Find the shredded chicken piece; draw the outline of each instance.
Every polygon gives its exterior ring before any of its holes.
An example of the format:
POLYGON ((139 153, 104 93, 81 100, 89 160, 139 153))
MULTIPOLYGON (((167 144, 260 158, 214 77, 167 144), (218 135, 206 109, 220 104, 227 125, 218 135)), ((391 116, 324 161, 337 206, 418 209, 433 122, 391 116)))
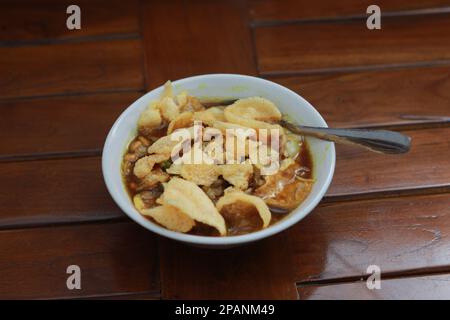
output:
POLYGON ((167 160, 165 156, 164 155, 154 154, 156 155, 151 155, 143 157, 136 161, 133 173, 136 177, 141 178, 142 178, 150 174, 155 164, 167 160))
POLYGON ((140 184, 139 184, 137 189, 138 191, 151 189, 158 185, 159 183, 163 183, 168 181, 170 178, 169 174, 168 174, 159 168, 155 169, 153 169, 150 173, 143 178, 141 180, 140 184))

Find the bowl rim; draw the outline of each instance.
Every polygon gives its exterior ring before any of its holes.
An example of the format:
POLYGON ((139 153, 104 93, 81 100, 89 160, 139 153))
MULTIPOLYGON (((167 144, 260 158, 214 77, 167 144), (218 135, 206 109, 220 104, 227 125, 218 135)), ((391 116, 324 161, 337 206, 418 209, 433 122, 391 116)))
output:
MULTIPOLYGON (((204 236, 181 233, 169 230, 147 219, 145 221, 136 219, 136 214, 142 216, 133 205, 131 201, 127 204, 116 198, 116 192, 113 188, 112 176, 116 174, 121 174, 120 171, 116 173, 108 168, 108 152, 115 140, 114 135, 123 121, 136 105, 148 95, 150 95, 155 91, 162 90, 162 85, 152 90, 147 92, 128 106, 115 121, 106 138, 102 153, 102 171, 105 183, 110 194, 114 201, 127 216, 143 227, 155 233, 168 238, 179 241, 197 245, 203 245, 222 246, 243 244, 263 239, 271 236, 291 227, 301 220, 313 210, 323 198, 331 183, 335 169, 336 156, 334 143, 330 143, 331 165, 322 187, 315 196, 310 203, 299 212, 293 211, 289 216, 266 228, 258 231, 242 235, 219 237, 204 236)), ((248 79, 268 85, 273 86, 280 90, 290 94, 293 94, 313 111, 322 123, 323 127, 328 127, 321 114, 305 99, 295 92, 279 84, 262 78, 239 74, 218 73, 198 75, 184 78, 171 82, 174 86, 183 84, 183 82, 201 79, 203 81, 214 78, 230 78, 230 80, 243 79, 248 79)), ((126 192, 125 186, 122 186, 123 192, 126 192)))

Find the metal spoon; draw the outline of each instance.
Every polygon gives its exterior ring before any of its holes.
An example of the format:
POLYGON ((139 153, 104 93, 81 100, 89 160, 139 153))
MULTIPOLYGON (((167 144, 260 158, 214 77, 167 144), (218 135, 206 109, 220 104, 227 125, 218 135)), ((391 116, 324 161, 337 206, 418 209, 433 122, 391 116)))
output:
POLYGON ((411 141, 410 137, 394 131, 382 130, 352 129, 338 129, 303 126, 292 123, 286 120, 281 120, 279 124, 294 133, 302 135, 315 137, 324 140, 344 144, 358 145, 375 152, 389 154, 407 153, 410 149, 411 141))
MULTIPOLYGON (((324 140, 342 144, 358 145, 375 152, 387 154, 399 154, 408 152, 410 149, 411 141, 410 137, 394 131, 382 130, 354 129, 337 129, 317 127, 313 127, 298 125, 285 119, 278 122, 280 125, 296 134, 315 137, 324 140)), ((224 106, 230 105, 238 100, 236 99, 226 99, 228 100, 216 101, 202 101, 206 108, 219 105, 224 106)))
MULTIPOLYGON (((294 124, 286 120, 280 120, 279 124, 292 132, 297 134, 315 137, 324 140, 345 144, 358 145, 375 152, 389 154, 396 154, 408 152, 410 148, 411 138, 407 136, 397 132, 385 130, 348 129, 337 129, 303 126, 294 124)), ((269 206, 269 210, 275 214, 285 214, 289 212, 287 209, 269 206)))

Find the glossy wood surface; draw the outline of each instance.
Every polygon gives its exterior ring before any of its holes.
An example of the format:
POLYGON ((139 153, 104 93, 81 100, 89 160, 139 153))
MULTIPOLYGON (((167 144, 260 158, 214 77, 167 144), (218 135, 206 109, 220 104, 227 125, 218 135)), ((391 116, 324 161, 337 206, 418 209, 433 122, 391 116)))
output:
POLYGON ((326 286, 314 286, 298 287, 299 298, 303 300, 322 300, 326 299, 355 300, 394 300, 398 299, 405 300, 446 300, 450 293, 448 283, 450 280, 450 274, 442 274, 444 275, 423 276, 383 280, 382 285, 380 289, 368 289, 365 281, 349 283, 328 285, 326 286))
POLYGON ((161 252, 162 266, 161 280, 164 298, 217 298, 240 298, 295 299, 297 295, 294 283, 325 282, 331 279, 363 276, 368 266, 373 264, 381 266, 382 272, 391 272, 412 269, 447 266, 450 262, 450 256, 446 253, 450 245, 445 239, 450 230, 450 198, 448 194, 427 196, 419 196, 344 202, 322 204, 305 219, 289 230, 269 239, 243 247, 219 251, 190 248, 183 249, 182 245, 167 241, 162 242, 161 252))
POLYGON ((142 228, 133 223, 107 223, 103 224, 80 225, 0 231, 0 266, 2 273, 0 280, 0 295, 4 298, 12 299, 47 298, 74 298, 134 293, 159 292, 158 261, 155 237, 142 228), (69 265, 78 265, 81 269, 82 282, 80 290, 68 290, 66 285, 67 269, 69 265))
POLYGON ((181 299, 215 298, 298 299, 449 299, 450 293, 446 285, 450 271, 450 128, 450 75, 449 2, 442 0, 409 1, 399 0, 378 2, 383 12, 382 30, 368 31, 365 26, 367 1, 324 2, 253 0, 212 1, 194 0, 78 1, 82 11, 82 30, 70 31, 65 27, 67 1, 40 0, 36 1, 3 1, 0 12, 0 265, 0 298, 181 299), (187 246, 155 235, 134 223, 116 206, 105 187, 101 171, 101 152, 108 130, 120 113, 138 97, 169 79, 216 72, 249 74, 267 78, 294 90, 311 102, 332 127, 383 127, 401 131, 413 138, 412 152, 401 156, 381 155, 346 146, 337 146, 337 162, 334 180, 324 200, 307 217, 291 228, 268 239, 240 247, 216 250, 187 246), (368 265, 378 265, 382 272, 382 290, 368 290, 365 284, 368 265), (67 266, 77 264, 82 270, 82 290, 67 290, 67 266), (443 117, 435 121, 403 119, 403 115, 443 117))
POLYGON ((209 1, 205 0, 187 1, 174 0, 176 1, 145 1, 142 8, 143 30, 146 69, 148 77, 148 89, 153 88, 160 85, 169 79, 177 79, 195 75, 210 73, 235 73, 252 74, 256 73, 253 57, 251 32, 247 24, 247 14, 245 10, 245 2, 233 0, 229 1, 209 1), (166 19, 169 15, 173 19, 166 19))
POLYGON ((309 2, 294 0, 280 0, 276 1, 268 0, 249 0, 249 6, 250 14, 254 23, 282 23, 296 21, 334 19, 339 19, 351 17, 365 16, 367 7, 374 4, 379 6, 383 13, 388 14, 405 14, 409 12, 426 12, 438 9, 439 11, 450 6, 450 1, 446 0, 412 0, 408 1, 400 0, 380 0, 375 2, 368 0, 353 0, 331 1, 317 1, 309 2))
POLYGON ((348 68, 358 68, 363 69, 386 66, 424 64, 450 60, 450 34, 444 31, 450 29, 450 14, 443 14, 431 16, 427 15, 384 18, 381 30, 367 30, 365 19, 339 22, 303 24, 292 24, 276 26, 260 27, 255 29, 255 44, 259 69, 262 74, 323 72, 329 70, 338 70, 348 68))
POLYGON ((2 152, 0 160, 5 160, 43 154, 51 155, 67 153, 94 152, 98 154, 103 146, 108 131, 121 112, 140 96, 141 92, 115 92, 114 93, 75 95, 28 99, 16 99, 0 101, 0 143, 2 152))
POLYGON ((53 160, 40 160, 2 163, 0 169, 2 180, 0 196, 0 204, 1 208, 0 223, 3 227, 13 226, 17 225, 21 226, 75 222, 110 219, 124 216, 114 203, 106 190, 101 172, 101 161, 99 157, 84 157, 53 160), (48 194, 51 194, 53 198, 49 199, 48 194))
MULTIPOLYGON (((268 79, 290 88, 305 98, 320 112, 327 115, 327 122, 330 126, 341 127, 377 127, 404 126, 413 127, 424 126, 423 121, 405 118, 405 116, 438 116, 447 117, 450 103, 450 64, 437 67, 408 68, 389 70, 380 70, 360 72, 337 73, 318 75, 279 77, 269 77, 268 79)), ((438 122, 449 121, 444 119, 438 122)))
POLYGON ((395 156, 369 152, 364 149, 345 146, 337 146, 337 164, 333 181, 327 195, 332 196, 342 196, 362 193, 383 192, 389 192, 410 189, 436 187, 448 187, 450 180, 450 173, 447 169, 449 164, 450 152, 448 145, 450 137, 450 128, 435 128, 416 131, 405 131, 413 140, 410 152, 395 156))
POLYGON ((111 92, 129 90, 138 90, 143 88, 142 60, 141 44, 139 40, 113 40, 55 44, 36 46, 0 47, 0 98, 8 98, 55 95, 79 93, 89 93, 101 91, 107 91, 111 92))
POLYGON ((135 35, 139 33, 139 21, 138 14, 139 2, 135 0, 122 1, 118 0, 79 0, 75 2, 67 0, 19 0, 4 0, 1 5, 0 16, 0 42, 10 45, 21 43, 32 43, 38 41, 44 41, 51 42, 61 40, 72 40, 81 37, 94 37, 135 35), (74 31, 65 28, 67 16, 65 13, 68 6, 74 4, 80 6, 82 17, 82 28, 74 31))

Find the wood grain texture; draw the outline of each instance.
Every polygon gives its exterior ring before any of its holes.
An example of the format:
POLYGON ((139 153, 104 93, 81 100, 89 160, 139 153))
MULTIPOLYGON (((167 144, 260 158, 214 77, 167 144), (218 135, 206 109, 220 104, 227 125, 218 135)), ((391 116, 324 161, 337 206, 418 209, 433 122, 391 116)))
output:
POLYGON ((450 138, 450 128, 433 129, 404 132, 412 137, 412 146, 410 152, 400 155, 387 155, 375 153, 351 146, 337 145, 337 151, 336 168, 334 177, 327 196, 347 196, 367 193, 382 192, 391 192, 409 189, 450 186, 450 150, 449 146, 450 138))
POLYGON ((282 233, 254 244, 226 249, 213 249, 195 248, 164 239, 160 240, 160 262, 162 299, 296 299, 297 293, 291 270, 292 265, 287 264, 292 254, 292 248, 286 247, 287 241, 286 234, 282 233))
POLYGON ((374 264, 380 266, 382 272, 447 265, 450 263, 448 234, 450 233, 450 194, 421 196, 346 202, 342 203, 322 204, 303 220, 291 228, 282 233, 257 243, 221 251, 186 247, 170 241, 163 241, 161 245, 161 278, 163 298, 191 299, 206 298, 217 299, 240 298, 263 299, 297 299, 296 282, 364 275, 368 266, 374 264))
POLYGON ((337 2, 335 1, 319 1, 311 2, 295 0, 250 0, 249 3, 250 16, 254 22, 260 23, 272 21, 282 22, 286 22, 294 20, 301 20, 328 19, 361 16, 366 16, 366 10, 369 5, 375 4, 379 6, 383 15, 395 12, 400 13, 405 11, 418 10, 425 10, 433 8, 441 8, 450 6, 450 1, 446 0, 414 0, 410 1, 398 0, 380 0, 375 3, 369 0, 345 0, 337 2))
MULTIPOLYGON (((324 291, 319 283, 364 275, 369 264, 378 264, 383 272, 403 274, 406 270, 420 269, 425 273, 450 267, 450 194, 442 192, 450 190, 450 127, 405 132, 413 136, 413 150, 405 156, 382 156, 351 147, 339 147, 335 178, 325 201, 306 218, 292 228, 270 238, 250 245, 217 251, 190 247, 165 239, 156 240, 156 236, 127 219, 110 198, 103 181, 99 157, 0 163, 0 298, 125 298, 158 299, 162 290, 162 298, 253 298, 294 299, 333 296, 333 291, 324 291), (73 263, 82 268, 82 291, 69 291, 66 287, 66 267, 73 263), (440 194, 416 195, 413 190, 441 187, 440 194)), ((246 1, 143 1, 140 13, 143 39, 142 45, 137 33, 136 0, 129 2, 110 1, 80 2, 86 28, 72 34, 64 30, 66 14, 55 7, 27 11, 22 20, 15 20, 27 2, 10 2, 0 14, 0 124, 1 156, 87 151, 99 148, 112 121, 136 96, 136 91, 158 86, 167 80, 204 73, 227 72, 250 74, 275 75, 276 80, 298 91, 313 102, 330 122, 338 126, 395 125, 400 112, 430 115, 448 115, 448 76, 450 56, 449 14, 382 19, 382 31, 367 31, 364 19, 343 22, 305 23, 262 27, 250 28, 246 1), (441 67, 350 73, 336 71, 439 63, 441 67), (335 73, 298 77, 279 76, 291 73, 329 72, 335 73)), ((283 3, 249 2, 255 22, 321 19, 352 16, 359 10, 355 0, 345 0, 344 4, 312 3, 297 17, 299 3, 286 2, 292 10, 283 10, 283 3)), ((420 9, 447 5, 445 1, 433 0, 403 2, 395 0, 382 3, 382 10, 391 11, 420 9)), ((440 278, 434 288, 429 281, 423 288, 436 289, 436 296, 448 294, 440 278)), ((384 297, 395 297, 405 293, 390 283, 384 297)))
POLYGON ((381 288, 378 290, 369 290, 365 282, 360 282, 346 283, 323 286, 314 286, 298 287, 299 299, 304 300, 448 300, 450 297, 450 288, 449 284, 450 278, 449 274, 435 275, 394 279, 381 280, 381 288))
POLYGON ((107 41, 59 44, 36 46, 14 47, 0 47, 0 98, 8 98, 32 96, 57 95, 82 92, 129 90, 139 90, 143 88, 142 60, 141 42, 137 40, 124 40, 120 41, 107 41))
POLYGON ((247 14, 245 5, 243 1, 184 1, 150 1, 144 2, 142 10, 143 29, 148 85, 149 89, 160 85, 169 79, 173 80, 194 75, 209 73, 229 73, 256 74, 255 63, 253 57, 250 30, 247 25, 247 14))
POLYGON ((103 220, 123 218, 124 214, 117 207, 109 195, 103 180, 101 169, 101 158, 78 158, 70 159, 3 163, 0 167, 0 174, 2 181, 0 188, 0 228, 47 224, 103 220))
MULTIPOLYGON (((164 241, 161 250, 166 297, 176 298, 207 297, 290 298, 296 298, 294 282, 320 274, 324 277, 353 275, 376 257, 380 257, 382 264, 392 268, 407 268, 448 263, 446 255, 442 255, 448 245, 442 238, 450 224, 447 220, 449 204, 449 195, 420 197, 414 202, 405 198, 343 203, 330 205, 326 204, 310 216, 315 219, 307 225, 308 218, 293 229, 265 241, 246 247, 223 251, 199 250, 164 241), (375 247, 363 255, 367 242, 375 247), (338 264, 341 256, 345 255, 345 265, 338 264), (332 260, 335 250, 344 252, 332 260), (245 279, 235 281, 240 274, 247 275, 245 279), (423 260, 417 260, 418 252, 423 254, 423 260), (295 270, 299 265, 305 274, 295 270), (325 260, 331 262, 325 266, 321 265, 325 260), (356 261, 349 261, 348 254, 356 261), (277 265, 285 266, 281 271, 277 265), (373 231, 365 232, 365 227, 373 231), (179 271, 176 266, 184 266, 179 271), (306 268, 307 262, 313 265, 306 268), (347 266, 346 273, 341 271, 347 266), (297 255, 298 260, 291 261, 297 255), (357 234, 363 239, 356 239, 357 234), (202 284, 200 278, 207 282, 202 284)), ((0 203, 3 204, 1 222, 3 226, 16 226, 20 225, 120 218, 121 214, 109 198, 100 175, 100 163, 97 158, 50 161, 39 161, 5 164, 1 165, 2 177, 6 178, 0 203), (48 194, 53 195, 50 202, 48 194)), ((405 164, 399 163, 395 170, 402 172, 415 172, 405 177, 406 181, 412 177, 419 183, 422 176, 405 164)), ((432 132, 431 138, 424 141, 433 141, 435 136, 445 138, 444 133, 450 129, 435 129, 416 132, 420 134, 432 132)), ((435 153, 428 158, 419 158, 417 163, 435 163, 439 156, 435 153)), ((445 177, 445 172, 438 167, 431 167, 435 179, 438 174, 445 177)), ((348 170, 359 171, 354 164, 348 164, 348 170)), ((384 160, 385 170, 393 166, 384 160)), ((427 148, 417 154, 427 155, 427 148)), ((354 161, 360 161, 361 156, 357 156, 354 161)), ((362 189, 371 184, 361 184, 362 189)), ((395 180, 385 177, 389 183, 395 180)), ((424 143, 424 147, 433 147, 428 144, 424 143)))
POLYGON ((367 30, 365 19, 337 23, 315 24, 293 24, 281 26, 255 28, 255 38, 259 69, 262 74, 285 73, 307 73, 333 69, 369 67, 392 65, 404 65, 434 61, 450 60, 450 35, 447 31, 450 27, 450 14, 443 15, 384 18, 381 30, 367 30))
POLYGON ((414 196, 385 199, 379 199, 329 204, 323 204, 304 220, 288 231, 289 246, 293 247, 291 264, 295 266, 294 274, 295 280, 301 282, 365 275, 368 266, 373 264, 379 266, 384 273, 404 270, 448 266, 450 256, 444 253, 450 245, 446 235, 450 233, 450 193, 440 195, 414 196))
POLYGON ((17 99, 0 102, 0 158, 7 156, 17 156, 35 153, 77 152, 94 149, 100 150, 103 146, 107 133, 121 112, 140 96, 140 92, 134 93, 117 93, 30 99, 17 99))
POLYGON ((159 292, 158 261, 155 237, 150 233, 134 223, 112 223, 110 224, 100 224, 4 231, 0 231, 0 295, 1 299, 58 298, 73 298, 88 297, 109 294, 120 294, 146 292, 159 292), (67 290, 66 281, 69 276, 66 271, 69 265, 78 265, 81 270, 81 290, 67 290))
POLYGON ((103 36, 117 34, 139 34, 138 8, 138 0, 133 0, 124 2, 119 0, 83 0, 75 2, 66 0, 22 0, 18 1, 10 0, 2 1, 0 13, 0 43, 14 43, 26 41, 53 40, 70 39, 89 36, 103 36), (66 12, 67 7, 73 4, 79 5, 81 12, 81 29, 75 30, 69 30, 66 25, 66 19, 70 16, 66 12))
POLYGON ((270 79, 287 87, 297 92, 310 102, 324 117, 329 125, 335 127, 363 127, 405 125, 413 125, 422 122, 413 120, 402 120, 401 115, 436 116, 450 116, 450 66, 429 68, 419 68, 381 71, 302 76, 295 76, 270 79))

